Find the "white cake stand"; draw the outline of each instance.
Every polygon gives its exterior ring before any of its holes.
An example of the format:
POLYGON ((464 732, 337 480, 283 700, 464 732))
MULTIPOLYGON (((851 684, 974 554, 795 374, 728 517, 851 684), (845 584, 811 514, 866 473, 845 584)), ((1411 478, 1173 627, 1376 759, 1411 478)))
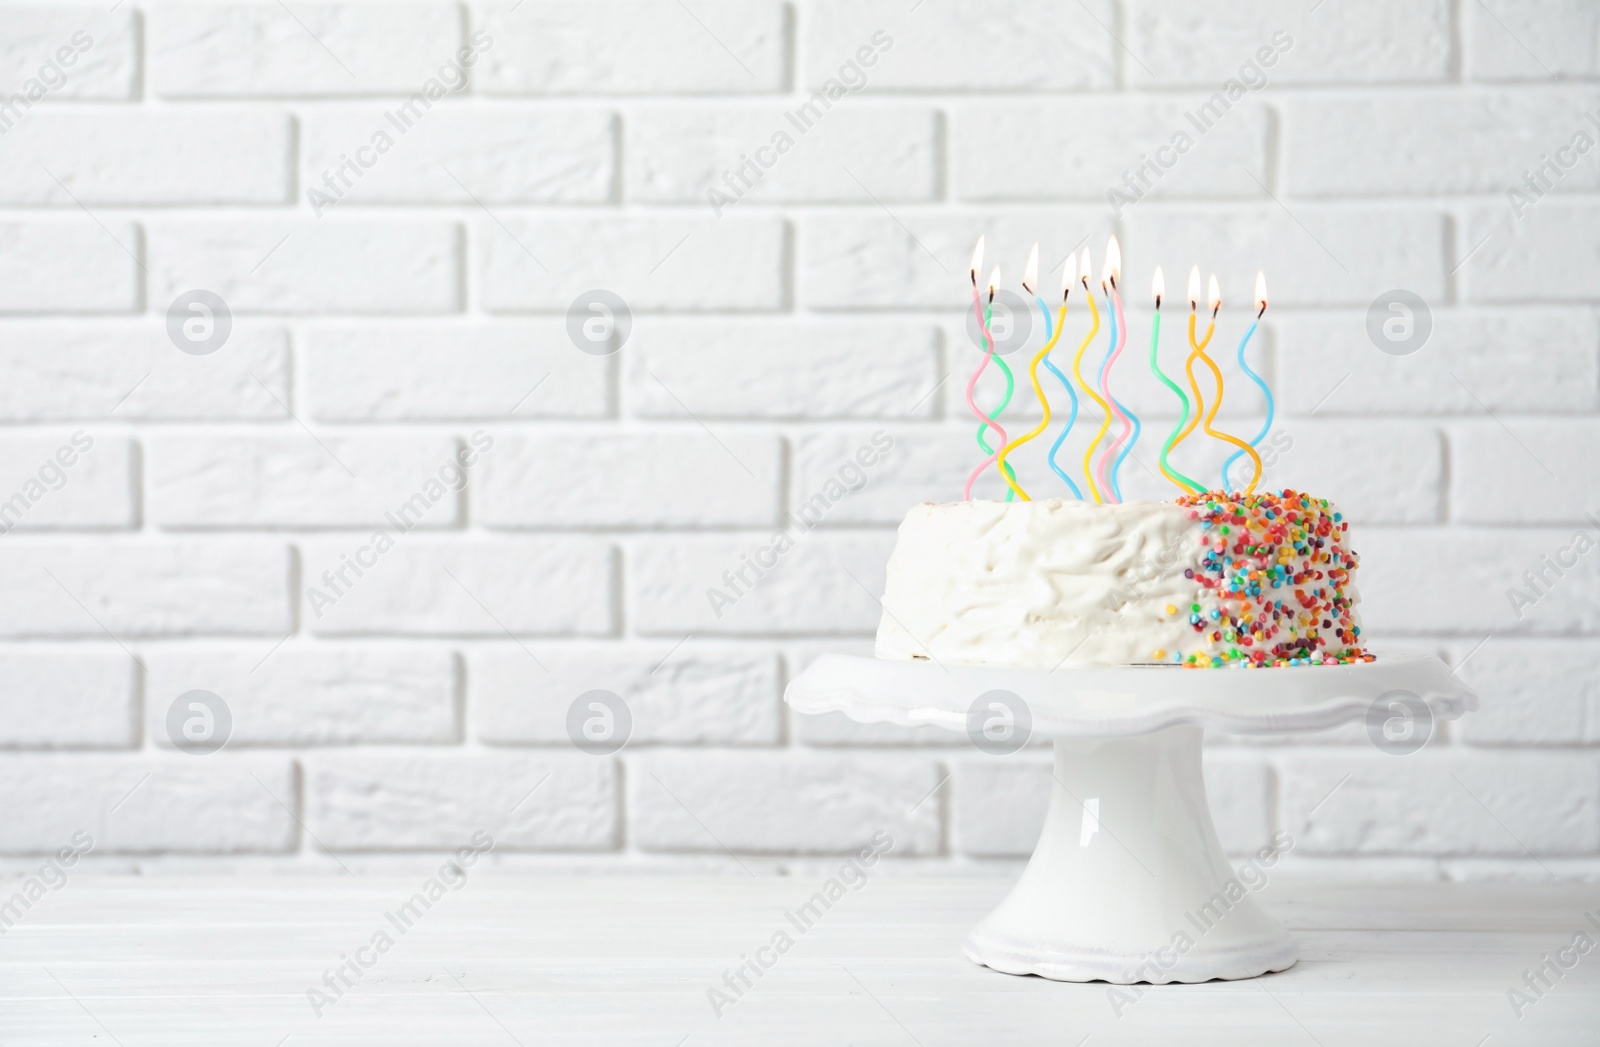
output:
POLYGON ((1011 893, 973 932, 964 949, 970 959, 999 971, 1067 981, 1157 982, 1247 978, 1291 967, 1299 953, 1294 939, 1256 906, 1224 854, 1212 822, 1202 776, 1201 743, 1205 728, 1229 733, 1270 734, 1327 729, 1378 711, 1384 721, 1409 707, 1424 716, 1450 720, 1475 707, 1477 698, 1433 655, 1381 652, 1377 661, 1344 666, 1193 670, 1162 666, 1044 670, 899 662, 840 655, 822 655, 789 685, 785 698, 799 713, 841 712, 856 721, 939 726, 970 733, 988 708, 1014 717, 1020 730, 1054 737, 1055 749, 1052 795, 1045 824, 1031 859, 1011 893))

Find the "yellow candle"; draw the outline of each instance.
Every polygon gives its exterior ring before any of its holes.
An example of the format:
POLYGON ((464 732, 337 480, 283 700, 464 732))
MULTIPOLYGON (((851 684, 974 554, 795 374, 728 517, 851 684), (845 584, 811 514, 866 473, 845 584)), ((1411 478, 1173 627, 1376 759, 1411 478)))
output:
MULTIPOLYGON (((1210 370, 1217 387, 1217 395, 1204 419, 1204 431, 1214 438, 1222 440, 1238 448, 1250 457, 1254 466, 1254 475, 1245 493, 1251 493, 1259 479, 1262 468, 1262 461, 1253 447, 1245 441, 1216 429, 1213 424, 1223 398, 1223 377, 1219 368, 1205 353, 1205 344, 1200 344, 1191 358, 1191 367, 1194 356, 1199 358, 1210 370)), ((1212 308, 1212 323, 1205 340, 1208 345, 1215 325, 1215 319, 1221 303, 1217 280, 1214 274, 1210 277, 1208 294, 1212 308)), ((1191 343, 1193 340, 1193 313, 1191 319, 1191 343)), ((1194 380, 1191 370, 1189 379, 1194 380)))
POLYGON ((1191 305, 1191 313, 1188 323, 1188 339, 1191 346, 1191 353, 1186 361, 1186 372, 1195 404, 1194 414, 1173 440, 1169 450, 1169 454, 1199 425, 1204 413, 1204 399, 1195 376, 1194 369, 1196 358, 1208 344, 1214 332, 1216 314, 1213 312, 1211 324, 1206 333, 1204 340, 1196 342, 1196 313, 1200 291, 1200 279, 1198 266, 1191 269, 1188 281, 1188 295, 1191 305))
MULTIPOLYGON (((1037 375, 1039 365, 1055 347, 1061 336, 1067 311, 1067 299, 1073 279, 1073 271, 1076 260, 1076 255, 1068 263, 1063 282, 1062 297, 1054 332, 1042 349, 1032 358, 1029 368, 1029 376, 1042 410, 1042 419, 1038 426, 1002 447, 998 455, 998 464, 1002 476, 1015 494, 1024 501, 1032 500, 1017 482, 1006 464, 1007 455, 1017 447, 1035 438, 1046 430, 1051 420, 1050 406, 1037 375)), ((1034 295, 1038 269, 1038 244, 1033 245, 1021 284, 1030 295, 1034 295)))
POLYGON ((1104 502, 1094 481, 1091 463, 1095 448, 1108 430, 1111 420, 1111 410, 1109 405, 1082 376, 1081 367, 1083 355, 1097 333, 1099 324, 1098 313, 1089 285, 1090 263, 1089 249, 1085 247, 1080 258, 1079 272, 1091 312, 1092 326, 1076 353, 1073 368, 1074 374, 1083 390, 1101 409, 1103 416, 1102 424, 1087 448, 1084 459, 1085 477, 1094 502, 1099 505, 1104 502))

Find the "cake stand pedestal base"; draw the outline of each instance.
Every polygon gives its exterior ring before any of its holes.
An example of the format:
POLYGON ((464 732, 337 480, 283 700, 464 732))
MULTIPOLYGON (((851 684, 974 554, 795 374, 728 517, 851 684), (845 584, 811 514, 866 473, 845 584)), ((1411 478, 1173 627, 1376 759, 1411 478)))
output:
POLYGON ((1241 883, 1224 854, 1211 819, 1201 772, 1201 727, 1179 726, 1140 736, 1104 739, 1057 737, 1051 800, 1043 831, 1026 870, 1007 898, 973 932, 964 949, 971 960, 1009 974, 1034 974, 1055 980, 1162 983, 1247 978, 1289 967, 1298 959, 1295 941, 1253 903, 1252 884, 1241 883))

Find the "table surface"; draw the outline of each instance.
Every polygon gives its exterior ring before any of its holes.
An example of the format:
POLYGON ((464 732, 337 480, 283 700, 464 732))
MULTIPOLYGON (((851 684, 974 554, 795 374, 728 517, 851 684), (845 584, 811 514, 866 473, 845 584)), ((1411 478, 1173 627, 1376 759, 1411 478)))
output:
POLYGON ((911 876, 878 869, 803 930, 789 919, 823 883, 823 877, 552 876, 479 870, 402 929, 389 919, 426 878, 98 878, 80 875, 39 899, 0 938, 0 1044, 238 1045, 559 1044, 883 1044, 887 1045, 1088 1044, 1483 1045, 1600 1043, 1600 947, 1584 955, 1518 1018, 1507 995, 1529 969, 1570 946, 1584 929, 1599 943, 1600 884, 1334 884, 1275 878, 1256 897, 1302 941, 1302 960, 1287 972, 1247 981, 1153 987, 1058 983, 999 974, 969 963, 959 951, 967 930, 1006 892, 1010 879, 911 876), (794 942, 750 988, 716 1015, 707 991, 782 931, 794 942), (307 993, 346 955, 372 959, 353 986, 316 1014, 307 993), (393 942, 387 952, 357 951, 383 932, 393 942))

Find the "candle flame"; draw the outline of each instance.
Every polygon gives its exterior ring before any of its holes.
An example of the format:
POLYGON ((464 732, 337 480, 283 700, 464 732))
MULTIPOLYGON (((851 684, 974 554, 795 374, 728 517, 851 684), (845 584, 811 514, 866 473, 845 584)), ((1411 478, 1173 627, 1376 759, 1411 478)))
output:
POLYGON ((1165 292, 1163 271, 1160 266, 1157 266, 1154 273, 1152 283, 1152 292, 1156 303, 1156 307, 1159 308, 1161 300, 1164 296, 1165 292))
POLYGON ((1072 252, 1063 263, 1063 272, 1062 289, 1064 298, 1070 290, 1072 284, 1076 282, 1078 257, 1076 252, 1072 252))
POLYGON ((1255 288, 1255 297, 1258 308, 1258 317, 1263 314, 1267 306, 1267 298, 1265 281, 1263 272, 1258 271, 1255 288))
POLYGON ((1200 295, 1200 277, 1198 266, 1193 266, 1188 278, 1187 293, 1192 309, 1197 308, 1200 295))
POLYGON ((1209 278, 1208 289, 1208 302, 1211 308, 1214 315, 1220 307, 1221 299, 1218 281, 1216 276, 1213 272, 1209 278))
POLYGON ((976 286, 976 277, 981 265, 984 251, 985 237, 981 235, 973 253, 970 267, 971 279, 976 286))
POLYGON ((1001 274, 1000 269, 997 265, 992 272, 988 282, 988 292, 990 301, 993 300, 996 290, 1000 286, 1001 280, 1001 274))
POLYGON ((1088 287, 1088 282, 1091 277, 1092 269, 1090 253, 1089 248, 1085 245, 1082 249, 1078 269, 1078 273, 1087 291, 1088 287))
POLYGON ((1105 263, 1102 279, 1103 284, 1109 281, 1111 288, 1115 288, 1120 278, 1120 248, 1116 238, 1114 234, 1108 240, 1105 263))
POLYGON ((1025 273, 1022 280, 1022 285, 1030 294, 1034 293, 1034 289, 1038 282, 1039 246, 1037 242, 1032 246, 1025 268, 1025 273))

